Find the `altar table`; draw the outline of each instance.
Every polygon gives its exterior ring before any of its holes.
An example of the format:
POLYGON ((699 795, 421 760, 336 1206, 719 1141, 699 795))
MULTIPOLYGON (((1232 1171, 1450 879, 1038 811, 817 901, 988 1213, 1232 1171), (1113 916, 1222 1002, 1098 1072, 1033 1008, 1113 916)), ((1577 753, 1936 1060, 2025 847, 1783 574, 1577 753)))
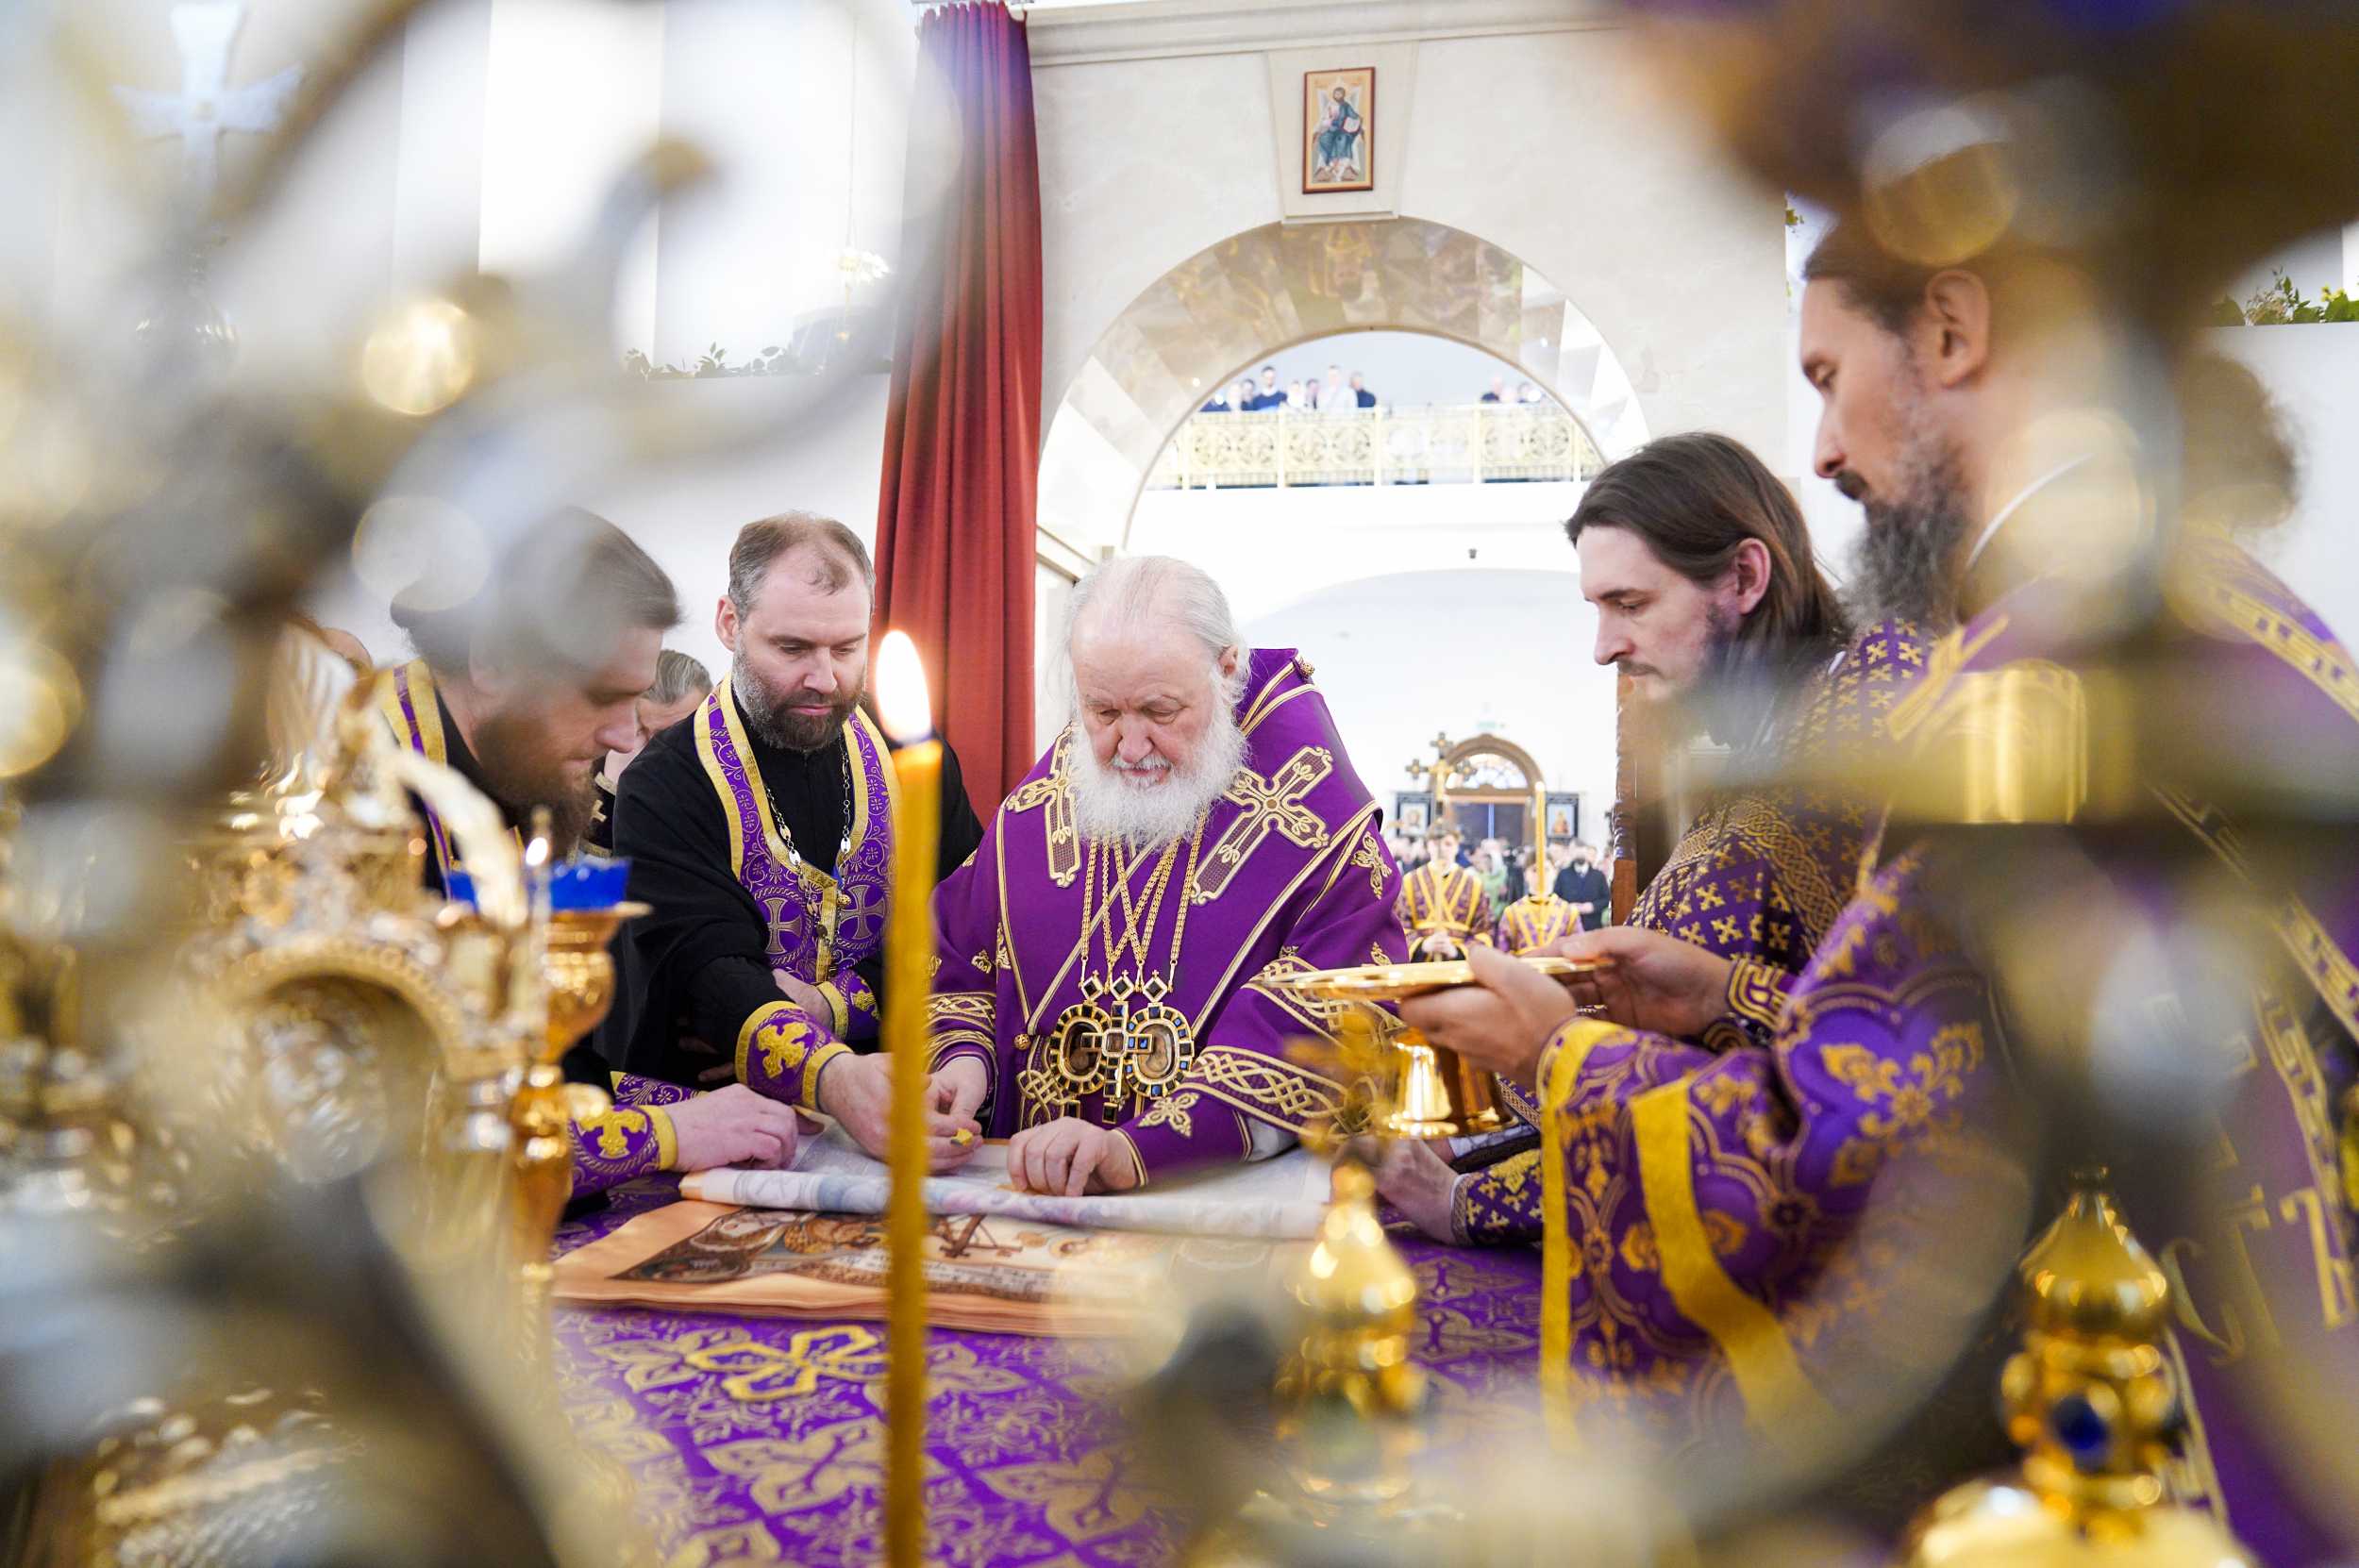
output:
MULTIPOLYGON (((581 1442, 632 1476, 641 1525, 658 1543, 666 1568, 778 1562, 819 1568, 881 1560, 882 1419, 883 1324, 560 1306, 555 1313, 556 1366, 565 1410, 581 1442)), ((1124 1454, 1108 1403, 1119 1385, 1116 1347, 1106 1342, 933 1330, 929 1336, 929 1560, 962 1568, 1130 1568, 1168 1560, 1177 1513, 1124 1454)), ((1436 1443, 1464 1442, 1529 1418, 1534 1406, 1540 1266, 1536 1249, 1462 1250, 1432 1244, 1398 1222, 1390 1230, 1420 1281, 1418 1361, 1428 1372, 1436 1443)), ((566 1222, 557 1236, 560 1254, 609 1233, 632 1216, 675 1199, 677 1179, 661 1176, 616 1190, 608 1206, 566 1222)))

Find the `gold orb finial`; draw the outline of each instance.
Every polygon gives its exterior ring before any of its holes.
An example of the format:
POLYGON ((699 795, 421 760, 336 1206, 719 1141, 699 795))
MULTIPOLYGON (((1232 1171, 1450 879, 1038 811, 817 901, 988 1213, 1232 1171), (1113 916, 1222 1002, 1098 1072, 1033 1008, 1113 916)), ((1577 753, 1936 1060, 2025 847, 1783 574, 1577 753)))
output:
POLYGON ((2127 1228, 2102 1187, 2104 1172, 2080 1171, 2064 1211, 2027 1252, 2019 1268, 2031 1304, 2024 1343, 2003 1370, 2000 1395, 2010 1437, 2026 1451, 2018 1475, 1980 1478, 1943 1494, 1912 1526, 1903 1560, 1912 1568, 1989 1568, 2032 1562, 2055 1566, 2135 1562, 2142 1568, 2250 1568, 2251 1560, 2217 1521, 2170 1500, 2162 1472, 2182 1422, 2176 1376, 2160 1344, 2169 1315, 2168 1279, 2127 1228))

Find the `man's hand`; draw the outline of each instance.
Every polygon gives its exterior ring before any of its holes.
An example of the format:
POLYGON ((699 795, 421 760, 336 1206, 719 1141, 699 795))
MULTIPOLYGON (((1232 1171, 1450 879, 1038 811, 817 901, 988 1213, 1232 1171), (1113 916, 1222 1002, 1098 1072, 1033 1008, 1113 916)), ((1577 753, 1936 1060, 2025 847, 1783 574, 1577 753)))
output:
POLYGON ((1127 1142, 1110 1130, 1077 1118, 1064 1117, 1017 1132, 1009 1143, 1009 1172, 1020 1189, 1036 1193, 1072 1196, 1129 1190, 1137 1184, 1137 1172, 1127 1142))
POLYGON ((1437 932, 1419 940, 1417 956, 1425 961, 1447 961, 1464 956, 1461 944, 1449 934, 1437 932))
POLYGON ((784 970, 773 969, 774 979, 780 991, 797 1007, 815 1021, 832 1027, 834 1013, 826 998, 816 987, 800 979, 784 970))
POLYGON ((802 1128, 796 1111, 741 1084, 731 1084, 662 1108, 671 1118, 676 1139, 676 1169, 683 1173, 732 1165, 783 1169, 795 1159, 802 1128))
POLYGON ((1445 1243, 1453 1243, 1452 1212, 1457 1173, 1423 1140, 1394 1140, 1385 1147, 1377 1174, 1379 1193, 1430 1238, 1445 1243))
POLYGON ((979 1059, 970 1056, 956 1059, 933 1075, 929 1085, 929 1109, 958 1121, 977 1122, 978 1111, 988 1093, 989 1085, 986 1070, 979 1059))
POLYGON ((1633 926, 1616 926, 1565 937, 1541 950, 1547 954, 1579 959, 1611 958, 1613 966, 1582 978, 1574 986, 1576 1000, 1602 1008, 1602 1015, 1614 1022, 1681 1038, 1696 1038, 1724 1012, 1732 962, 1699 946, 1665 934, 1633 926))
MULTIPOLYGON (((824 1068, 817 1093, 820 1109, 837 1121, 863 1150, 879 1159, 887 1158, 890 1141, 891 1058, 881 1053, 873 1056, 837 1056, 824 1068)), ((980 1129, 974 1122, 929 1109, 925 1115, 929 1169, 938 1175, 964 1164, 981 1145, 980 1129)))
POLYGON ((1562 985, 1525 963, 1481 944, 1471 944, 1466 954, 1478 985, 1454 988, 1402 1001, 1400 1015, 1434 1044, 1452 1049, 1470 1061, 1527 1087, 1532 1084, 1540 1056, 1549 1034, 1576 1012, 1575 997, 1562 985))

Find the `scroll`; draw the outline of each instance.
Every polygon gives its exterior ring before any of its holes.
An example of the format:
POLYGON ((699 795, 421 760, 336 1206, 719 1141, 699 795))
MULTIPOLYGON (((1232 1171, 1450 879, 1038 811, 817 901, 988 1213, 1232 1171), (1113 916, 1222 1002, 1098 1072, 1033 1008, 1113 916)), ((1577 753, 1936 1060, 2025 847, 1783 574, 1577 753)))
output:
MULTIPOLYGON (((1327 1206, 1330 1168, 1297 1148, 1261 1162, 1228 1166, 1129 1193, 1072 1197, 1018 1191, 1008 1175, 1006 1143, 991 1140, 959 1171, 925 1181, 926 1208, 935 1215, 982 1215, 1056 1225, 1071 1228, 1272 1239, 1306 1239, 1315 1234, 1327 1206)), ((775 1209, 870 1215, 884 1213, 890 1180, 883 1164, 863 1152, 837 1126, 805 1143, 793 1167, 785 1170, 722 1169, 689 1175, 680 1183, 683 1198, 775 1209)))
MULTIPOLYGON (((1146 1313, 1205 1288, 1228 1290, 1280 1280, 1325 1213, 1330 1168, 1299 1150, 1257 1164, 1234 1166, 1141 1193, 1077 1198, 1017 1193, 1008 1181, 1005 1144, 990 1143, 962 1171, 926 1181, 929 1224, 924 1245, 929 1323, 938 1327, 1047 1336, 1113 1334, 1137 1327, 1146 1313)), ((713 1171, 683 1178, 684 1200, 646 1213, 558 1260, 554 1294, 558 1302, 844 1319, 883 1318, 887 1304, 883 1210, 890 1183, 879 1164, 833 1129, 805 1144, 790 1171, 713 1171)))

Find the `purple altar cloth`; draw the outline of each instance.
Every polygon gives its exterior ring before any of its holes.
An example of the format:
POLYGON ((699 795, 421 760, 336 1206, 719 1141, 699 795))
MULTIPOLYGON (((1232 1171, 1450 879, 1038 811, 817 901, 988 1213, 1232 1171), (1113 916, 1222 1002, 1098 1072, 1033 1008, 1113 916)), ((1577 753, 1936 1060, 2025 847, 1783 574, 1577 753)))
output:
MULTIPOLYGON (((566 1411, 583 1443, 625 1466, 636 1483, 640 1518, 670 1568, 717 1568, 726 1563, 868 1564, 881 1560, 882 1443, 883 1325, 563 1306, 555 1312, 556 1364, 566 1411)), ((963 1568, 1026 1563, 1057 1568, 1129 1568, 1169 1560, 1176 1513, 1127 1462, 1106 1408, 1118 1374, 1112 1343, 935 1329, 930 1337, 929 1560, 963 1568)), ((1416 1359, 1428 1372, 1437 1443, 1467 1442, 1535 1409, 1540 1255, 1531 1249, 1464 1251, 1435 1245, 1397 1224, 1391 1233, 1420 1279, 1423 1333, 1416 1359)), ((677 1196, 677 1178, 662 1176, 614 1190, 609 1206, 566 1223, 557 1235, 560 1253, 584 1244, 677 1196)))

